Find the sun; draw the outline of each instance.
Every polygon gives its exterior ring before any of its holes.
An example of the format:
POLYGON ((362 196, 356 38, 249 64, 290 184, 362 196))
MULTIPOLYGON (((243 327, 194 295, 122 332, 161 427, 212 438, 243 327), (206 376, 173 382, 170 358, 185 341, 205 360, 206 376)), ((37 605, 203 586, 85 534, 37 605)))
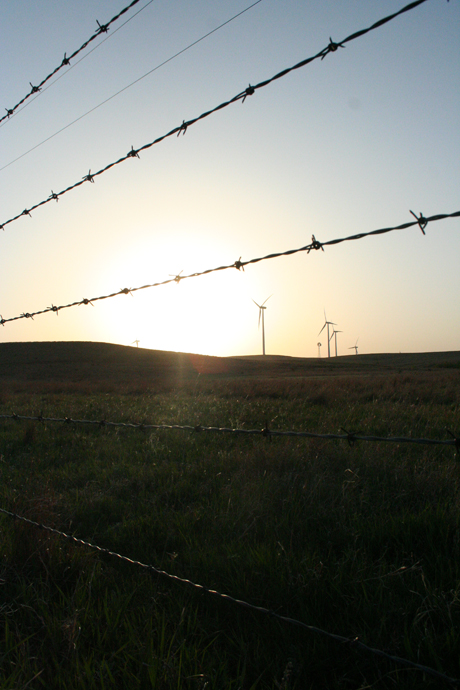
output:
POLYGON ((210 240, 207 233, 194 230, 175 230, 149 240, 134 243, 117 256, 110 266, 105 267, 103 279, 106 285, 121 285, 122 275, 125 285, 130 288, 170 281, 166 284, 133 291, 133 298, 121 296, 108 301, 104 308, 103 325, 111 341, 130 345, 137 339, 139 347, 153 349, 225 356, 236 351, 245 352, 242 310, 246 311, 250 298, 251 287, 244 271, 231 268, 191 278, 192 274, 223 266, 231 266, 233 254, 228 242, 210 240))

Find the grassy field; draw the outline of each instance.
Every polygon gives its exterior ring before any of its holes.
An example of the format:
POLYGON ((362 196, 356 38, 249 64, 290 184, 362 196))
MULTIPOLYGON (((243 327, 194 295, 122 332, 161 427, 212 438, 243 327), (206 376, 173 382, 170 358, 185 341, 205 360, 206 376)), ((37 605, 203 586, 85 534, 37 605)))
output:
MULTIPOLYGON (((0 503, 1 507, 236 598, 434 668, 453 677, 460 677, 460 541, 459 460, 453 447, 335 441, 164 431, 147 431, 0 420, 0 503)), ((252 611, 78 545, 8 517, 0 515, 0 688, 168 688, 213 689, 428 688, 449 687, 437 680, 263 614, 252 611)), ((351 356, 328 361, 285 358, 236 358, 231 360, 159 353, 99 344, 0 344, 0 413, 135 422, 301 430, 338 434, 341 428, 372 435, 449 438, 446 428, 460 434, 460 353, 351 356)))

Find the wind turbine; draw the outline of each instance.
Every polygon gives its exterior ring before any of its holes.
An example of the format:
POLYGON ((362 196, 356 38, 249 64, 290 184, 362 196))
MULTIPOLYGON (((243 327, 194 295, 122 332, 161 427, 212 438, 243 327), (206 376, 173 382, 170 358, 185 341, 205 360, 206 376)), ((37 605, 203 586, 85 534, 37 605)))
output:
POLYGON ((317 343, 318 349, 318 358, 320 358, 321 357, 320 350, 322 344, 319 342, 317 343))
POLYGON ((265 355, 265 339, 264 318, 264 312, 267 307, 264 306, 265 304, 272 295, 271 295, 260 305, 254 300, 252 300, 256 305, 259 309, 259 321, 258 323, 260 328, 260 322, 262 319, 262 339, 263 351, 263 355, 265 355))
POLYGON ((331 340, 335 335, 335 355, 337 358, 337 333, 341 333, 342 331, 337 330, 333 329, 333 331, 331 335, 331 340))
POLYGON ((136 345, 138 349, 138 345, 140 341, 141 340, 136 340, 131 344, 136 344, 136 345))
POLYGON ((329 326, 332 325, 338 325, 336 324, 328 321, 326 316, 325 309, 324 311, 325 319, 325 323, 320 331, 318 335, 320 335, 323 330, 327 327, 328 347, 328 358, 330 358, 330 341, 329 326))
POLYGON ((348 348, 349 349, 355 349, 355 353, 357 356, 358 352, 358 348, 357 343, 359 339, 360 338, 358 338, 355 344, 356 345, 348 348))

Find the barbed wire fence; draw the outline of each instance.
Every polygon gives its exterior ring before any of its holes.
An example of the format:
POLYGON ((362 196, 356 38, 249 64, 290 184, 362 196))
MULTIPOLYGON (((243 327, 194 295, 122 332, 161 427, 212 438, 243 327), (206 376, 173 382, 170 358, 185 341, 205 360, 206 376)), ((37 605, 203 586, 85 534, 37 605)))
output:
POLYGON ((284 616, 270 609, 249 603, 192 581, 167 572, 152 565, 128 558, 128 557, 43 524, 2 508, 0 508, 0 513, 75 543, 143 569, 178 583, 189 586, 201 592, 247 609, 267 615, 271 618, 299 627, 349 646, 355 649, 385 658, 399 666, 415 669, 455 687, 460 687, 460 680, 448 676, 430 667, 416 663, 404 658, 386 653, 382 650, 368 646, 360 641, 358 637, 352 638, 341 636, 292 618, 284 616))
POLYGON ((270 78, 253 85, 249 84, 244 90, 228 100, 192 119, 184 120, 181 125, 175 127, 167 133, 136 149, 132 146, 130 151, 124 156, 93 173, 89 170, 80 180, 57 193, 52 190, 50 196, 30 207, 26 207, 22 212, 0 224, 0 229, 24 216, 31 216, 31 212, 53 200, 58 201, 63 195, 87 182, 94 183, 96 178, 115 166, 119 165, 129 159, 138 158, 140 153, 174 135, 178 137, 185 134, 191 126, 211 115, 239 101, 244 103, 247 97, 253 95, 258 90, 267 86, 277 80, 284 77, 291 72, 307 65, 318 59, 322 60, 329 54, 335 52, 340 48, 346 48, 345 44, 362 36, 380 27, 399 16, 414 9, 428 0, 417 0, 407 5, 397 12, 379 20, 369 27, 356 32, 338 42, 334 42, 331 37, 327 46, 313 56, 305 59, 292 66, 281 71, 270 78))
MULTIPOLYGON (((148 0, 144 6, 140 8, 124 22, 112 32, 107 34, 105 38, 103 39, 71 65, 69 65, 67 70, 63 72, 51 82, 37 93, 34 98, 29 99, 23 103, 21 109, 14 112, 15 116, 34 102, 40 96, 44 94, 47 90, 55 85, 59 81, 68 74, 83 61, 89 57, 92 53, 98 49, 108 40, 115 36, 118 32, 151 4, 155 1, 153 0, 148 0)), ((18 160, 34 150, 76 122, 93 110, 91 110, 73 122, 63 128, 16 158, 0 168, 0 172, 18 160)), ((9 118, 0 123, 0 129, 8 124, 9 118)))
POLYGON ((241 257, 233 263, 185 275, 177 275, 165 280, 137 287, 123 288, 115 292, 101 296, 87 298, 64 305, 55 305, 33 312, 26 312, 10 318, 4 318, 0 313, 0 325, 4 326, 6 323, 23 319, 32 319, 36 316, 51 312, 58 314, 60 310, 83 305, 89 305, 94 306, 93 302, 109 299, 121 295, 131 295, 135 292, 146 289, 180 282, 187 279, 200 277, 232 268, 242 271, 247 266, 268 260, 285 256, 291 256, 305 251, 308 255, 312 251, 324 250, 324 247, 337 245, 349 241, 359 240, 367 237, 385 234, 391 232, 406 229, 418 225, 424 235, 428 223, 446 219, 460 217, 460 210, 449 214, 438 214, 425 218, 421 212, 419 218, 411 211, 416 219, 399 225, 356 234, 346 237, 320 242, 313 235, 311 243, 300 248, 292 249, 282 252, 272 253, 265 256, 243 261, 241 257))
MULTIPOLYGON (((297 626, 329 638, 358 650, 382 657, 400 666, 415 669, 454 687, 460 687, 460 680, 450 677, 431 668, 368 646, 359 640, 344 637, 279 614, 265 607, 257 606, 164 571, 152 565, 146 564, 12 512, 0 507, 0 513, 80 545, 121 560, 163 577, 239 606, 267 615, 282 622, 297 626)), ((267 425, 262 429, 245 429, 204 426, 138 424, 100 420, 80 420, 69 417, 59 418, 6 414, 0 416, 3 420, 46 422, 91 425, 101 427, 118 427, 143 430, 179 430, 193 432, 215 432, 239 435, 259 435, 270 438, 275 437, 321 438, 331 440, 345 440, 352 446, 358 441, 370 441, 454 446, 459 453, 460 439, 452 431, 447 430, 452 438, 447 440, 366 436, 343 429, 344 434, 318 434, 313 432, 270 430, 267 425)), ((441 214, 425 218, 421 212, 419 217, 411 211, 416 220, 397 226, 358 234, 321 243, 313 235, 311 245, 245 261, 238 260, 231 264, 184 276, 178 275, 169 280, 133 288, 125 288, 114 293, 61 306, 52 306, 43 310, 6 319, 0 317, 0 324, 24 318, 32 318, 37 315, 51 311, 58 314, 61 309, 95 302, 122 294, 130 294, 135 291, 157 286, 232 268, 244 270, 244 266, 273 258, 317 250, 343 242, 404 229, 417 225, 424 234, 428 222, 460 216, 460 211, 449 214, 441 214)), ((338 43, 333 42, 331 37, 328 46, 314 56, 303 61, 254 86, 249 85, 244 91, 228 101, 192 120, 186 121, 167 134, 136 150, 132 147, 127 155, 93 174, 89 173, 80 181, 57 194, 52 192, 49 198, 5 222, 1 228, 42 205, 54 200, 86 181, 93 182, 95 177, 130 157, 139 157, 139 153, 170 136, 184 134, 189 126, 238 100, 244 101, 258 89, 319 58, 323 59, 329 52, 334 52, 348 42, 384 24, 397 16, 414 8, 427 0, 417 0, 395 13, 377 22, 367 29, 355 33, 338 43)), ((134 0, 106 25, 98 24, 99 28, 92 37, 68 58, 36 87, 32 86, 32 91, 0 120, 6 119, 30 96, 40 90, 41 86, 98 35, 108 31, 108 26, 140 0, 134 0)))
POLYGON ((350 446, 354 446, 357 441, 370 442, 382 442, 425 445, 452 446, 456 448, 456 455, 460 454, 460 439, 450 429, 445 429, 452 438, 446 440, 409 437, 398 437, 363 435, 359 432, 351 432, 342 428, 343 434, 324 433, 289 430, 276 430, 269 428, 268 423, 261 429, 254 429, 208 426, 200 424, 192 425, 164 424, 155 424, 131 422, 117 422, 104 420, 75 419, 69 416, 61 417, 51 417, 11 414, 0 414, 0 420, 29 421, 44 423, 57 423, 67 425, 83 425, 101 428, 122 428, 131 430, 150 431, 157 431, 161 430, 170 431, 185 431, 195 433, 203 433, 215 432, 228 435, 262 436, 271 440, 272 437, 297 438, 305 438, 347 441, 350 446))
POLYGON ((31 89, 13 108, 5 108, 7 114, 0 118, 0 123, 10 118, 21 105, 33 95, 39 93, 44 85, 65 66, 70 65, 70 61, 76 57, 81 52, 93 41, 102 34, 108 32, 111 25, 115 22, 141 0, 131 0, 133 1, 105 24, 101 24, 96 20, 98 27, 94 34, 88 39, 77 49, 67 57, 65 52, 62 62, 38 84, 34 85, 30 82, 31 89))

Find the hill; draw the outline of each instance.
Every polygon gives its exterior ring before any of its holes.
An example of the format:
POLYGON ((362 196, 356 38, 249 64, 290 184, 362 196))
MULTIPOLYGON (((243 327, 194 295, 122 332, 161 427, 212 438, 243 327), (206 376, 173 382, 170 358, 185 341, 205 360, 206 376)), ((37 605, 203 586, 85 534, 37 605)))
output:
POLYGON ((419 371, 443 368, 460 368, 460 352, 396 354, 374 354, 352 355, 329 358, 303 358, 273 355, 261 356, 216 357, 186 353, 151 350, 97 342, 15 342, 0 344, 0 382, 3 387, 27 387, 42 384, 61 384, 65 387, 85 386, 134 388, 139 387, 173 387, 202 378, 256 378, 319 377, 343 375, 371 375, 405 371, 419 371))

